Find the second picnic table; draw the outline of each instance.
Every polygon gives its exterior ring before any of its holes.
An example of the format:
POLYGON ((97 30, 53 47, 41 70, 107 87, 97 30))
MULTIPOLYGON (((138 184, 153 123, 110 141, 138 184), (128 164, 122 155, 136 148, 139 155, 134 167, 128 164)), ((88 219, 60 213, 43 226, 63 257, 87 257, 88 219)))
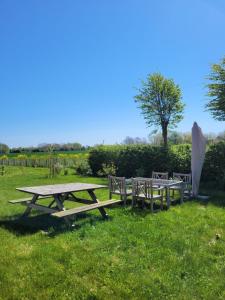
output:
POLYGON ((28 216, 33 208, 35 209, 52 215, 59 218, 64 218, 68 223, 68 218, 82 212, 89 211, 94 209, 98 209, 103 217, 107 218, 107 214, 104 208, 105 207, 122 201, 118 200, 99 201, 96 196, 95 190, 100 189, 106 188, 108 186, 94 184, 82 183, 69 183, 65 184, 61 184, 47 185, 31 187, 25 187, 17 188, 19 191, 27 193, 32 195, 32 197, 23 199, 8 201, 13 204, 19 203, 23 204, 27 207, 23 215, 24 216, 28 216), (87 204, 87 205, 69 209, 66 209, 64 205, 64 201, 71 201, 80 203, 87 204), (86 191, 91 199, 81 198, 77 197, 74 193, 86 191), (53 198, 53 199, 48 206, 37 203, 39 199, 40 200, 48 198, 53 198))
MULTIPOLYGON (((183 181, 174 179, 163 179, 149 178, 141 177, 137 177, 133 179, 148 180, 146 181, 151 180, 153 184, 153 187, 162 187, 164 188, 166 192, 166 196, 167 208, 169 208, 171 203, 170 194, 170 188, 173 187, 178 186, 180 187, 181 199, 181 203, 183 203, 184 195, 184 189, 183 185, 184 185, 183 181)), ((128 178, 130 179, 126 179, 126 182, 127 186, 133 185, 132 184, 132 178, 128 178)))

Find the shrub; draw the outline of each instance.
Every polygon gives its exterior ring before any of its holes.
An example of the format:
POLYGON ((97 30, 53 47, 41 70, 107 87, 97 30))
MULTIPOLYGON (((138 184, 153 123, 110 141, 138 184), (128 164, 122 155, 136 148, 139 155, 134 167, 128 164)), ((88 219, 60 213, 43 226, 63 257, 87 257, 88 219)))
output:
POLYGON ((68 169, 64 169, 64 176, 67 176, 69 174, 69 170, 68 169))
POLYGON ((2 155, 1 157, 0 155, 0 160, 8 160, 8 156, 6 155, 2 155))
POLYGON ((207 182, 211 182, 218 187, 225 189, 225 142, 220 142, 209 146, 209 148, 206 154, 205 160, 203 168, 202 177, 203 181, 207 182))
POLYGON ((88 160, 84 158, 79 158, 81 159, 76 160, 74 167, 75 168, 75 172, 80 175, 84 175, 87 176, 92 175, 92 171, 90 166, 88 160))
POLYGON ((114 163, 109 163, 111 164, 104 164, 103 163, 102 168, 103 169, 98 172, 98 176, 105 176, 107 177, 109 175, 116 175, 116 168, 114 163))
POLYGON ((153 170, 158 171, 167 171, 171 174, 173 171, 180 172, 190 172, 191 156, 191 150, 190 145, 180 145, 174 146, 168 149, 167 148, 148 145, 125 145, 117 146, 103 146, 95 147, 90 150, 89 159, 90 166, 94 175, 103 174, 105 166, 114 165, 115 167, 116 175, 128 177, 137 176, 145 176, 150 177, 153 170))
POLYGON ((17 159, 20 160, 26 160, 28 158, 27 155, 23 154, 21 154, 17 156, 17 159))
POLYGON ((49 169, 49 177, 52 178, 59 175, 61 172, 63 168, 63 165, 58 162, 50 164, 49 169))

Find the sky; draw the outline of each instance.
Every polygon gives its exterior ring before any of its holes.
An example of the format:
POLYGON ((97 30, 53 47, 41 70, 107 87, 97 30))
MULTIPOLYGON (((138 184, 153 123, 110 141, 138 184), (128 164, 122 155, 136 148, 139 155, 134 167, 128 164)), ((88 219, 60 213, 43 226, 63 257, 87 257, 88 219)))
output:
POLYGON ((219 0, 60 0, 0 0, 0 141, 12 147, 37 145, 41 143, 56 143, 79 142, 85 145, 120 143, 126 136, 137 137, 146 137, 155 128, 148 128, 134 100, 141 83, 150 73, 161 72, 165 77, 172 78, 182 89, 182 101, 186 104, 183 121, 177 125, 176 131, 185 132, 189 131, 196 120, 204 132, 220 132, 225 130, 224 122, 215 121, 204 108, 207 99, 205 87, 211 64, 219 62, 225 54, 225 0, 219 0))

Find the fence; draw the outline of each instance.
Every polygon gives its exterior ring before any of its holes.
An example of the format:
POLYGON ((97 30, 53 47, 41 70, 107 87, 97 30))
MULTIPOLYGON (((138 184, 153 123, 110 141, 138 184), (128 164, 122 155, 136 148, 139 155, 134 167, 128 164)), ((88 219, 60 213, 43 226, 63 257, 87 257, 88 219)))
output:
POLYGON ((63 158, 54 157, 50 158, 32 158, 20 159, 16 158, 0 159, 0 166, 12 166, 31 167, 47 167, 45 168, 51 167, 52 164, 57 164, 57 163, 62 165, 65 167, 70 167, 74 166, 74 165, 77 160, 77 158, 63 158))

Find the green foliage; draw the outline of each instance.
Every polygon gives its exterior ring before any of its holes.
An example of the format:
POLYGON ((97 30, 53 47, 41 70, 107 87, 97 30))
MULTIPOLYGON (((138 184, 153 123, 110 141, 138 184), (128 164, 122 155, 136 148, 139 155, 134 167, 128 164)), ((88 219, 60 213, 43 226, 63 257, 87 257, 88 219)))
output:
POLYGON ((1 166, 0 169, 0 175, 3 176, 5 175, 5 166, 1 166))
MULTIPOLYGON (((103 167, 114 164, 117 176, 133 177, 138 176, 151 177, 152 171, 167 171, 171 177, 173 172, 187 173, 191 172, 191 144, 180 144, 178 145, 174 145, 167 148, 148 145, 138 145, 104 146, 92 148, 90 152, 89 161, 92 171, 94 175, 101 175, 106 174, 103 167)), ((202 182, 211 182, 211 183, 225 189, 225 142, 223 141, 210 145, 207 150, 202 175, 202 182)))
POLYGON ((10 149, 9 148, 6 144, 0 143, 0 154, 8 154, 10 149))
POLYGON ((225 57, 224 57, 221 62, 220 64, 213 64, 211 68, 211 73, 208 78, 211 82, 207 85, 208 89, 208 95, 211 100, 207 103, 206 107, 211 113, 214 119, 221 121, 225 121, 225 57))
POLYGON ((202 179, 206 182, 210 182, 217 186, 218 187, 225 189, 225 142, 221 142, 211 145, 210 145, 208 150, 206 154, 205 161, 203 169, 202 179))
POLYGON ((108 177, 108 175, 116 175, 116 167, 114 163, 106 164, 103 163, 102 165, 102 169, 98 171, 98 176, 108 177))
POLYGON ((95 147, 90 150, 89 161, 93 174, 98 175, 104 173, 103 169, 104 165, 108 165, 112 164, 115 165, 116 175, 128 177, 139 176, 146 176, 150 178, 152 171, 167 171, 171 173, 174 171, 179 172, 190 172, 191 149, 191 145, 177 145, 169 148, 159 147, 148 145, 125 145, 117 146, 107 146, 95 147))
POLYGON ((54 178, 54 177, 59 175, 63 169, 63 165, 58 162, 55 162, 54 158, 53 160, 51 160, 49 167, 49 176, 50 178, 54 178))
POLYGON ((184 105, 181 101, 181 91, 179 86, 175 84, 173 80, 164 78, 160 73, 149 74, 146 81, 142 81, 142 88, 138 89, 139 94, 135 96, 135 101, 138 103, 146 122, 149 126, 161 127, 165 147, 167 144, 167 134, 168 128, 172 128, 176 126, 178 122, 182 121, 183 115, 184 105))
POLYGON ((170 164, 171 164, 171 174, 172 176, 172 172, 191 173, 191 166, 190 168, 191 162, 191 145, 189 144, 181 144, 179 145, 174 145, 170 148, 173 154, 173 159, 170 164))
POLYGON ((98 172, 103 170, 102 169, 103 164, 109 164, 114 163, 116 167, 117 165, 120 148, 125 148, 125 146, 121 146, 115 145, 113 146, 99 146, 91 148, 90 152, 89 153, 89 163, 94 176, 97 176, 98 172))
POLYGON ((8 160, 8 156, 6 155, 2 155, 1 157, 0 155, 0 160, 5 161, 3 160, 8 160))
POLYGON ((64 176, 67 176, 69 173, 69 171, 66 167, 63 172, 64 176))
POLYGON ((80 158, 80 159, 76 161, 74 166, 76 174, 87 176, 92 175, 92 171, 87 158, 80 158))
POLYGON ((26 160, 27 159, 27 155, 23 154, 21 154, 17 156, 17 159, 20 160, 26 160))
POLYGON ((53 152, 78 152, 85 151, 86 148, 79 143, 75 142, 76 143, 58 144, 41 144, 37 147, 25 147, 11 148, 9 152, 14 154, 17 153, 30 153, 28 154, 35 153, 40 153, 49 152, 49 149, 52 149, 53 152))

